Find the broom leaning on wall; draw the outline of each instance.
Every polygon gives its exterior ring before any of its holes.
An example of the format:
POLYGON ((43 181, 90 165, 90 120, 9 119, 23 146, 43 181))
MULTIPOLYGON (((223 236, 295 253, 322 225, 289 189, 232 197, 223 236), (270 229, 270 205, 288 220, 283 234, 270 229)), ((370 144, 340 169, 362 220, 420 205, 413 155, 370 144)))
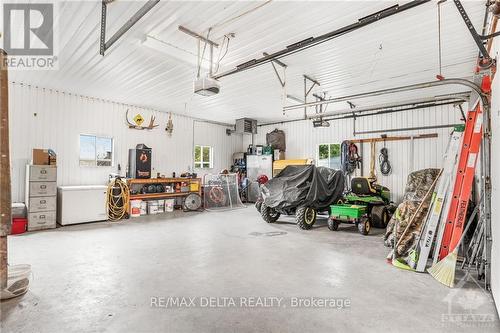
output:
MULTIPOLYGON (((458 251, 460 246, 463 242, 466 235, 472 223, 478 212, 483 200, 483 196, 482 196, 468 220, 467 226, 461 236, 460 240, 454 249, 448 255, 428 269, 429 274, 435 278, 439 282, 451 288, 454 287, 455 274, 456 270, 456 264, 458 256, 458 251)), ((482 216, 479 218, 483 218, 482 216)))

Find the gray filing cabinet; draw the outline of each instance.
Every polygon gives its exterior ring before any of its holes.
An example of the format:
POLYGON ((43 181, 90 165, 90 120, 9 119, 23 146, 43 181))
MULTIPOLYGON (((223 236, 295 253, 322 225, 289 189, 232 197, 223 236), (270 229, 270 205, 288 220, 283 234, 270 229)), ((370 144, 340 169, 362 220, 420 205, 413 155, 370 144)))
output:
POLYGON ((56 227, 57 195, 57 170, 56 166, 42 165, 27 165, 26 170, 25 202, 27 207, 28 215, 28 231, 47 229, 56 227))

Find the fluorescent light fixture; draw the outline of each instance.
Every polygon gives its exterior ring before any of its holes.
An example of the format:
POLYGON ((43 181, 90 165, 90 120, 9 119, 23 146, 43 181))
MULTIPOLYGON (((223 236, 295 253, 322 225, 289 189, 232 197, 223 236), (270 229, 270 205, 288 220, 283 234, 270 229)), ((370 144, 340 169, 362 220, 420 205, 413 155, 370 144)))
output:
MULTIPOLYGON (((150 35, 146 35, 144 40, 142 41, 142 45, 166 55, 171 58, 191 67, 197 68, 198 62, 198 58, 197 54, 181 48, 157 38, 150 35)), ((202 61, 201 68, 208 72, 209 68, 209 60, 205 59, 202 61)))

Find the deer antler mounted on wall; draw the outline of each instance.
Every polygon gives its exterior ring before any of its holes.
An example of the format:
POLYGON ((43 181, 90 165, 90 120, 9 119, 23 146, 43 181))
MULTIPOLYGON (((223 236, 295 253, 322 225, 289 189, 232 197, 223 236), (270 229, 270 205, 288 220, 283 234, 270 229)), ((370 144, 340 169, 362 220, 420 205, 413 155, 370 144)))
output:
MULTIPOLYGON (((154 116, 151 116, 150 121, 148 126, 143 126, 131 123, 129 120, 128 116, 128 112, 129 110, 127 108, 126 115, 126 120, 128 124, 130 129, 145 130, 151 130, 159 126, 154 124, 155 118, 154 116)), ((143 119, 140 123, 141 125, 142 123, 143 119)))
POLYGON ((169 117, 165 130, 167 131, 168 135, 170 135, 171 137, 174 127, 172 119, 172 115, 170 112, 169 117))

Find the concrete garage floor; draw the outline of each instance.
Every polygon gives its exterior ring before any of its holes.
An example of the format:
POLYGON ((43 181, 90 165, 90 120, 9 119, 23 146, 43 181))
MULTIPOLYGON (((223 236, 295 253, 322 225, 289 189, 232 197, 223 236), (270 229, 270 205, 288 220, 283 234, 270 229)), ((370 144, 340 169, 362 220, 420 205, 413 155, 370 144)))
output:
MULTIPOLYGON (((275 224, 265 224, 253 207, 228 212, 208 213, 175 213, 176 217, 154 216, 115 223, 106 222, 66 227, 54 230, 9 237, 10 263, 28 263, 32 265, 34 276, 28 293, 20 298, 2 302, 2 332, 305 332, 387 332, 500 331, 500 325, 491 297, 470 283, 461 288, 451 290, 439 284, 428 275, 399 270, 385 263, 384 259, 388 251, 382 244, 382 230, 364 238, 352 227, 347 226, 335 233, 328 230, 324 219, 311 231, 299 231, 289 217, 275 224), (323 297, 339 299, 337 305, 345 304, 345 308, 292 307, 293 297, 323 297), (151 298, 157 304, 166 306, 168 296, 194 297, 195 307, 168 307, 151 306, 151 298), (275 296, 274 307, 250 307, 250 296, 267 298, 267 306, 275 296), (237 307, 206 307, 207 297, 220 297, 218 306, 233 305, 228 297, 232 297, 237 307), (241 308, 238 302, 246 299, 248 306, 241 308), (276 299, 284 298, 278 307, 276 299)), ((255 297, 253 305, 261 305, 255 297)))

